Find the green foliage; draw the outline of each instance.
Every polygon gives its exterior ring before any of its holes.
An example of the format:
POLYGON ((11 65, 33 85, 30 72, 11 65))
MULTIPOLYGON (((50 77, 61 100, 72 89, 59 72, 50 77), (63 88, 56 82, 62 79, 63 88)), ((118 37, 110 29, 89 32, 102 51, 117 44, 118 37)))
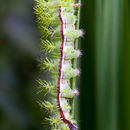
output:
POLYGON ((81 66, 82 70, 81 81, 81 102, 80 106, 81 112, 81 116, 80 120, 82 120, 81 125, 81 129, 96 130, 126 130, 130 128, 130 112, 130 102, 127 101, 130 100, 129 92, 130 93, 129 71, 130 69, 130 59, 128 58, 130 54, 128 50, 130 47, 130 42, 129 38, 130 32, 130 18, 128 14, 130 12, 129 8, 130 4, 127 0, 95 0, 97 1, 91 0, 85 0, 87 1, 82 0, 81 17, 81 28, 84 28, 86 33, 85 34, 84 39, 81 40, 81 46, 83 53, 85 53, 82 57, 82 62, 81 66))

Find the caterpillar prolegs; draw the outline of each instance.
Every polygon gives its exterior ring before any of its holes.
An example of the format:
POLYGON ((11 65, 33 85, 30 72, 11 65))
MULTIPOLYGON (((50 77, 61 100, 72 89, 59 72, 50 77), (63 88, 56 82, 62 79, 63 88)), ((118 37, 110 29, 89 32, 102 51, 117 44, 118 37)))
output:
POLYGON ((49 71, 52 79, 50 82, 39 80, 38 81, 40 85, 40 90, 46 90, 48 93, 49 97, 49 101, 38 102, 48 110, 50 114, 50 118, 46 118, 50 123, 52 129, 57 130, 77 130, 78 128, 76 124, 76 122, 73 118, 70 112, 71 111, 71 107, 69 103, 69 99, 74 97, 75 96, 79 93, 77 89, 72 90, 70 80, 71 79, 77 76, 80 72, 79 70, 72 67, 72 60, 78 58, 81 54, 80 50, 74 48, 75 40, 78 39, 83 34, 81 30, 77 30, 75 29, 75 25, 77 18, 74 13, 75 13, 75 8, 78 8, 80 5, 80 3, 75 3, 75 1, 73 0, 35 0, 36 4, 34 8, 40 30, 42 34, 42 39, 41 50, 46 52, 48 55, 45 60, 41 60, 42 65, 41 68, 49 71))

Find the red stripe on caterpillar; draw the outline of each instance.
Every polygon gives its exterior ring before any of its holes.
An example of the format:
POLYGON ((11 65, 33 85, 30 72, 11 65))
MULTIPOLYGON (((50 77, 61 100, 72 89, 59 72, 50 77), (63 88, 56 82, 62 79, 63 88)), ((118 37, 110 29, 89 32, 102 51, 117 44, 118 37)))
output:
MULTIPOLYGON (((65 39, 64 38, 64 34, 63 21, 61 13, 61 7, 59 7, 59 18, 61 22, 61 32, 60 30, 61 33, 62 41, 60 49, 60 54, 59 69, 59 75, 58 79, 57 92, 58 90, 57 95, 57 102, 60 113, 60 114, 62 121, 66 122, 64 123, 68 123, 67 124, 70 129, 71 130, 77 130, 77 126, 71 123, 72 122, 67 119, 66 118, 61 106, 61 100, 60 100, 62 97, 62 93, 60 91, 60 87, 62 86, 59 86, 63 83, 62 82, 63 77, 61 76, 63 76, 61 71, 62 67, 62 62, 65 60, 64 57, 63 51, 64 47, 64 43, 65 39)), ((65 26, 66 28, 66 23, 65 26)))

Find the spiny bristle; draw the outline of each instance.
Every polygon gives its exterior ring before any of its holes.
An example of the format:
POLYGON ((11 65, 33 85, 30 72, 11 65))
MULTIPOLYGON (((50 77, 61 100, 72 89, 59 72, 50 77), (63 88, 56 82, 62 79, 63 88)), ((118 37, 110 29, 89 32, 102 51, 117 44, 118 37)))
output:
POLYGON ((54 107, 52 103, 48 101, 43 101, 40 100, 36 102, 42 107, 40 108, 44 108, 48 111, 51 110, 49 111, 53 111, 54 107))
POLYGON ((71 59, 78 58, 80 54, 80 53, 79 49, 78 51, 74 49, 72 48, 74 47, 69 46, 71 47, 66 47, 66 49, 64 51, 66 57, 65 58, 65 59, 70 60, 71 59))
POLYGON ((47 40, 42 40, 41 47, 41 51, 46 51, 47 53, 51 53, 52 52, 57 49, 56 48, 56 47, 53 42, 51 42, 47 40))
POLYGON ((67 67, 67 66, 62 70, 64 74, 64 79, 69 79, 75 77, 80 74, 80 71, 78 69, 74 69, 71 67, 67 67))
POLYGON ((56 66, 54 63, 55 62, 51 59, 49 60, 46 56, 46 59, 45 60, 41 59, 42 63, 41 61, 42 65, 41 63, 41 69, 48 71, 54 70, 56 66))
POLYGON ((79 95, 79 91, 76 89, 74 89, 73 92, 74 96, 75 96, 79 95))
POLYGON ((60 117, 56 116, 50 116, 50 118, 47 118, 45 119, 49 121, 51 126, 53 126, 57 127, 61 122, 60 117))
POLYGON ((43 91, 47 93, 48 93, 52 90, 54 90, 54 87, 51 82, 48 82, 44 80, 39 79, 38 81, 37 79, 37 81, 39 85, 37 94, 38 93, 39 93, 43 91))

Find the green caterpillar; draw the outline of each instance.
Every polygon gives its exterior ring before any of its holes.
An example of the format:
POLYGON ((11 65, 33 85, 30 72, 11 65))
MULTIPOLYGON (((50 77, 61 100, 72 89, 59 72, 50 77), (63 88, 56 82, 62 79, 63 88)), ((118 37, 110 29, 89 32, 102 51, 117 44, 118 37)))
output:
POLYGON ((78 93, 79 93, 77 89, 72 90, 70 80, 80 74, 80 72, 76 67, 76 69, 72 67, 72 60, 78 58, 81 54, 80 50, 74 48, 75 40, 76 39, 83 35, 83 33, 81 30, 77 30, 75 29, 75 25, 77 18, 74 14, 75 12, 75 8, 80 6, 80 3, 75 3, 75 1, 73 0, 35 0, 36 4, 34 8, 40 30, 42 35, 42 39, 41 50, 46 52, 48 55, 45 60, 41 60, 41 62, 45 65, 41 68, 50 72, 50 75, 52 79, 52 81, 48 81, 50 82, 40 80, 38 81, 41 86, 42 89, 46 90, 49 95, 49 101, 40 102, 40 104, 44 106, 45 108, 49 110, 50 115, 50 119, 47 119, 50 123, 52 129, 57 130, 77 130, 78 128, 76 122, 73 118, 70 112, 71 108, 69 104, 69 99, 74 97, 78 95, 78 93))

